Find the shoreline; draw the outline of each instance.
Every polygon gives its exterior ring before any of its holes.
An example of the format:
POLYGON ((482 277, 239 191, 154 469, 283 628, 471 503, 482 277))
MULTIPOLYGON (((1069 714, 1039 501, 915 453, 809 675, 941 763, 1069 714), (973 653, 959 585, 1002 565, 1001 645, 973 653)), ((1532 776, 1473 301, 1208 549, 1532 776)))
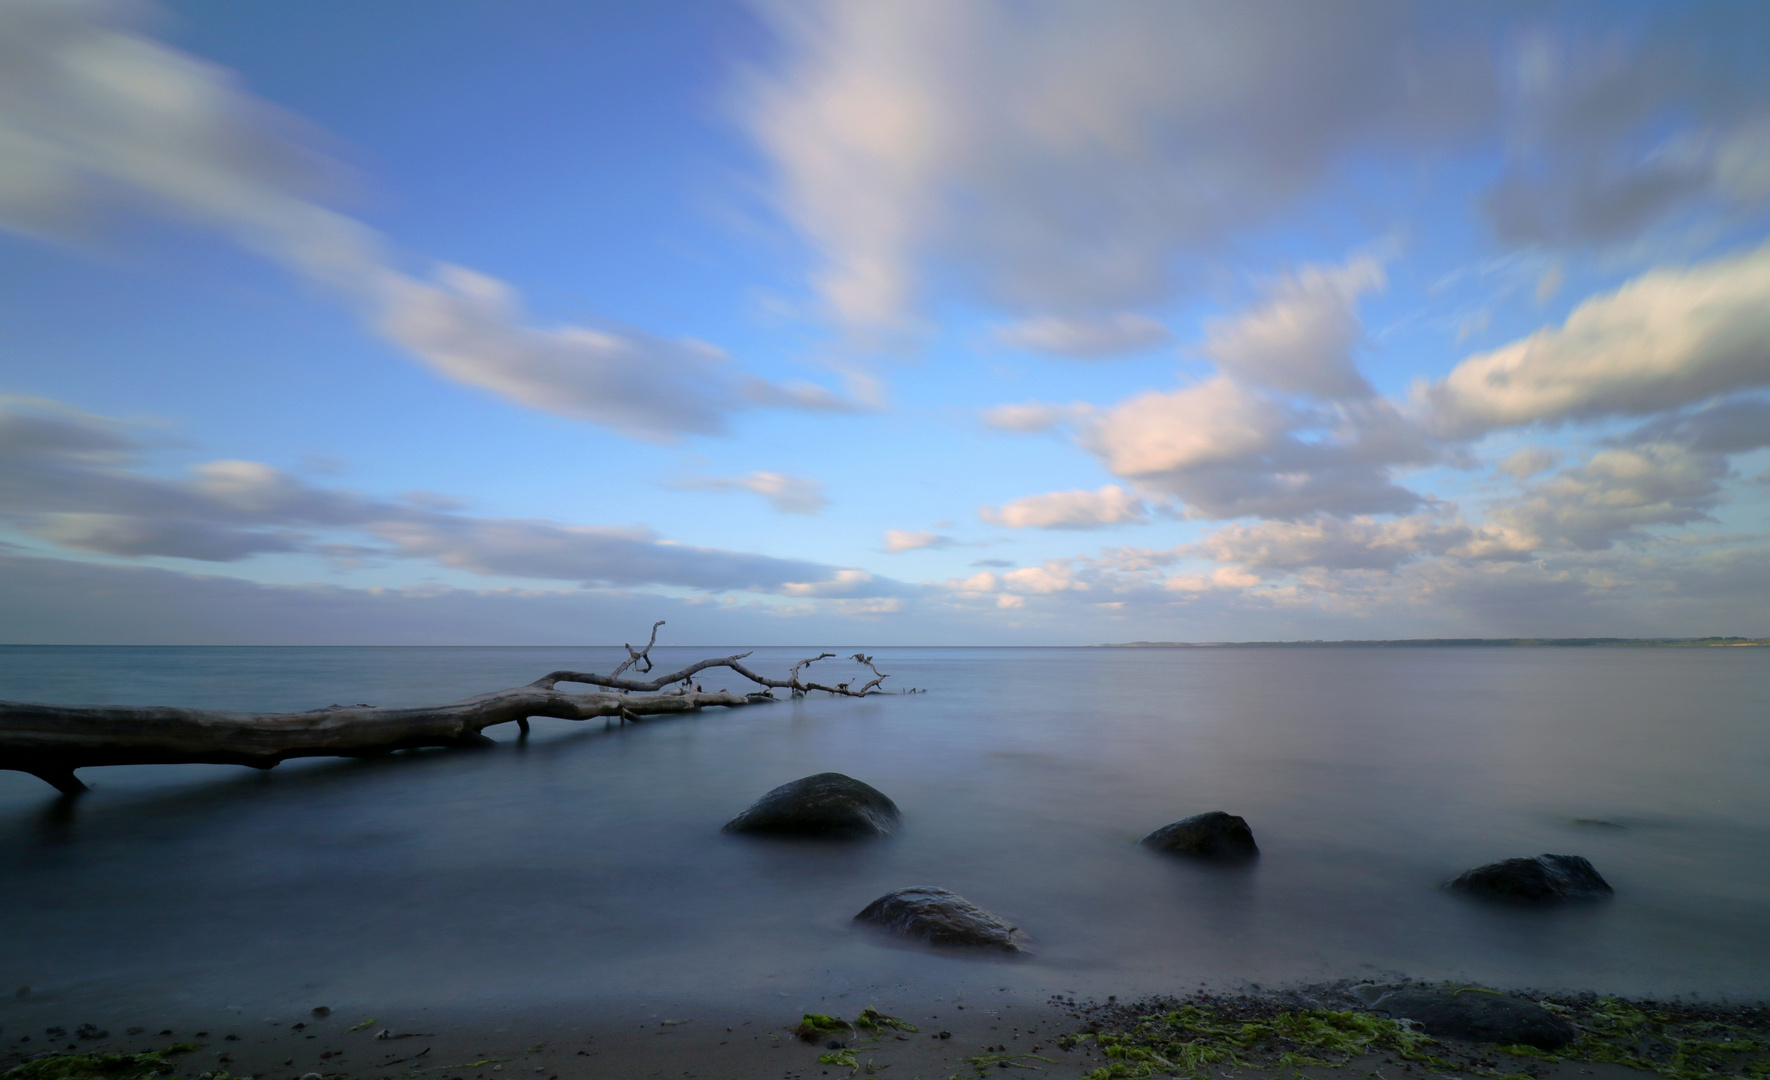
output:
MULTIPOLYGON (((40 1058, 93 1054, 135 1054, 184 1046, 167 1058, 178 1078, 320 1080, 585 1080, 614 1077, 786 1080, 880 1074, 895 1080, 940 1080, 1020 1069, 1078 1078, 1109 1063, 1101 1047, 1138 1029, 1139 1018, 1190 1008, 1233 1025, 1314 1011, 1370 1016, 1359 987, 1442 988, 1448 984, 1361 979, 1273 988, 1248 987, 1121 1002, 1051 996, 1042 1001, 1006 990, 936 995, 909 987, 805 1000, 754 1001, 723 1009, 644 1002, 597 1011, 565 1004, 519 1009, 311 1009, 298 1018, 253 1017, 240 1010, 175 1016, 166 1010, 144 1010, 138 1015, 86 1016, 72 1002, 9 1000, 0 1009, 0 1075, 40 1058), (809 1042, 794 1035, 803 1014, 815 1012, 851 1021, 869 1006, 917 1030, 883 1027, 809 1042)), ((1305 1063, 1304 1073, 1398 1080, 1405 1075, 1534 1078, 1744 1075, 1725 1071, 1676 1071, 1671 1058, 1705 1032, 1759 1045, 1748 1060, 1770 1071, 1770 998, 1753 1002, 1611 997, 1521 990, 1504 992, 1545 1004, 1585 1033, 1615 1027, 1615 1017, 1638 1014, 1665 1018, 1631 1031, 1619 1055, 1639 1055, 1632 1065, 1590 1057, 1559 1060, 1526 1050, 1440 1037, 1422 1060, 1376 1045, 1331 1067, 1305 1063)), ((1293 1044, 1236 1050, 1240 1062, 1202 1066, 1201 1076, 1274 1078, 1302 1075, 1278 1056, 1293 1044)), ((1492 988, 1458 987, 1456 992, 1500 993, 1492 988)), ((88 1073, 60 1071, 69 1080, 88 1073)))

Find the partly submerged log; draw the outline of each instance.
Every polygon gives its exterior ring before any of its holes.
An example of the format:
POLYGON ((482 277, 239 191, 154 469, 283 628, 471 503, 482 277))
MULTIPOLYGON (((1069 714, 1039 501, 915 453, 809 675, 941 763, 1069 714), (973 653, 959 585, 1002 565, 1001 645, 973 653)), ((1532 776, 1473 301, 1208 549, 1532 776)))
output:
POLYGON ((699 661, 681 670, 644 681, 619 677, 632 665, 647 674, 652 667, 649 655, 660 622, 652 628, 652 641, 641 650, 628 646, 629 658, 610 675, 557 670, 529 684, 444 705, 417 707, 334 706, 295 713, 245 713, 169 707, 81 706, 0 701, 0 769, 28 772, 71 796, 87 789, 74 770, 101 765, 214 763, 270 769, 286 759, 315 756, 370 757, 405 749, 485 745, 484 728, 514 722, 526 732, 530 716, 574 720, 617 717, 624 723, 655 715, 694 712, 709 706, 737 707, 771 701, 775 689, 789 690, 794 698, 815 691, 855 698, 879 693, 883 676, 862 653, 851 656, 876 676, 856 690, 850 682, 829 686, 800 678, 807 665, 834 655, 828 652, 796 664, 785 679, 766 678, 741 663, 750 653, 699 661), (763 688, 755 692, 705 691, 693 680, 699 672, 725 667, 763 688), (587 693, 556 689, 559 683, 581 683, 605 689, 587 693))

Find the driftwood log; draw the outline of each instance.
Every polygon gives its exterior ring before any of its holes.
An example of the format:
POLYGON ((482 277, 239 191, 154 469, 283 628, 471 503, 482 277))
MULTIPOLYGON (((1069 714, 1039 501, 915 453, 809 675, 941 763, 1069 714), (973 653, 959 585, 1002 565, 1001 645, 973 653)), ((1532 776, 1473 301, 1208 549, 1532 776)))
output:
POLYGON ((138 764, 236 764, 267 770, 290 758, 322 756, 369 757, 414 748, 488 745, 484 728, 514 722, 526 734, 531 716, 573 720, 617 717, 622 723, 656 715, 694 712, 709 706, 737 707, 773 701, 773 690, 787 690, 795 698, 814 691, 857 698, 879 693, 884 678, 865 654, 849 657, 872 671, 874 677, 855 690, 851 681, 829 686, 801 678, 808 665, 836 655, 828 652, 795 664, 784 680, 765 677, 741 663, 750 653, 703 660, 677 671, 644 681, 620 677, 630 668, 649 675, 653 665, 649 657, 661 620, 644 649, 626 646, 629 656, 611 675, 556 670, 531 683, 443 705, 422 707, 334 706, 294 713, 241 713, 170 707, 80 706, 0 701, 0 769, 28 772, 69 796, 88 790, 74 770, 92 766, 138 764), (728 669, 763 688, 749 693, 702 690, 694 676, 714 667, 728 669), (570 692, 556 688, 563 682, 601 687, 602 691, 570 692))

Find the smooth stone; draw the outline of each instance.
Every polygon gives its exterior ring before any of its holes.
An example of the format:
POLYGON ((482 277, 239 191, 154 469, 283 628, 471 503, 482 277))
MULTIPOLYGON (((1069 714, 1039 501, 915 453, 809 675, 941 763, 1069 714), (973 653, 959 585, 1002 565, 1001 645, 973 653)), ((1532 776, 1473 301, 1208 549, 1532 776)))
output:
POLYGON ((1613 895, 1614 890, 1583 856, 1543 854, 1532 858, 1514 858, 1474 868, 1445 884, 1445 888, 1485 898, 1534 903, 1600 899, 1613 895))
POLYGON ((1254 858, 1260 853, 1245 818, 1220 811, 1210 811, 1166 825, 1140 840, 1141 845, 1162 851, 1221 861, 1240 861, 1254 858))
POLYGON ((945 889, 923 886, 897 890, 875 900, 854 917, 854 921, 873 925, 900 935, 940 946, 970 946, 1012 952, 1022 952, 1025 936, 1014 926, 945 889))
POLYGON ((1384 992, 1367 1007, 1395 1018, 1416 1021, 1428 1035, 1504 1045, 1522 1045, 1553 1051, 1578 1037, 1571 1023, 1529 999, 1477 989, 1446 990, 1442 989, 1404 988, 1384 992))
POLYGON ((776 833, 809 836, 844 837, 882 836, 892 833, 900 822, 900 812, 892 800, 871 786, 840 773, 826 772, 796 780, 771 790, 724 826, 724 831, 776 833))

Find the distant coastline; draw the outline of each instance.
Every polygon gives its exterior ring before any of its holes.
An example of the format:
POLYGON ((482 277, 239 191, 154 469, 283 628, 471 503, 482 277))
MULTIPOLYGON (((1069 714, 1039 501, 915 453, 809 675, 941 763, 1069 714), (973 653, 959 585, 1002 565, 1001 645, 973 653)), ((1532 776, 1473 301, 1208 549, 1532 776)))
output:
POLYGON ((1533 638, 1438 638, 1371 640, 1224 641, 1202 642, 1158 641, 1137 641, 1086 646, 1092 648, 1286 648, 1356 647, 1365 648, 1418 647, 1770 647, 1770 638, 1720 637, 1683 638, 1595 638, 1533 638))

